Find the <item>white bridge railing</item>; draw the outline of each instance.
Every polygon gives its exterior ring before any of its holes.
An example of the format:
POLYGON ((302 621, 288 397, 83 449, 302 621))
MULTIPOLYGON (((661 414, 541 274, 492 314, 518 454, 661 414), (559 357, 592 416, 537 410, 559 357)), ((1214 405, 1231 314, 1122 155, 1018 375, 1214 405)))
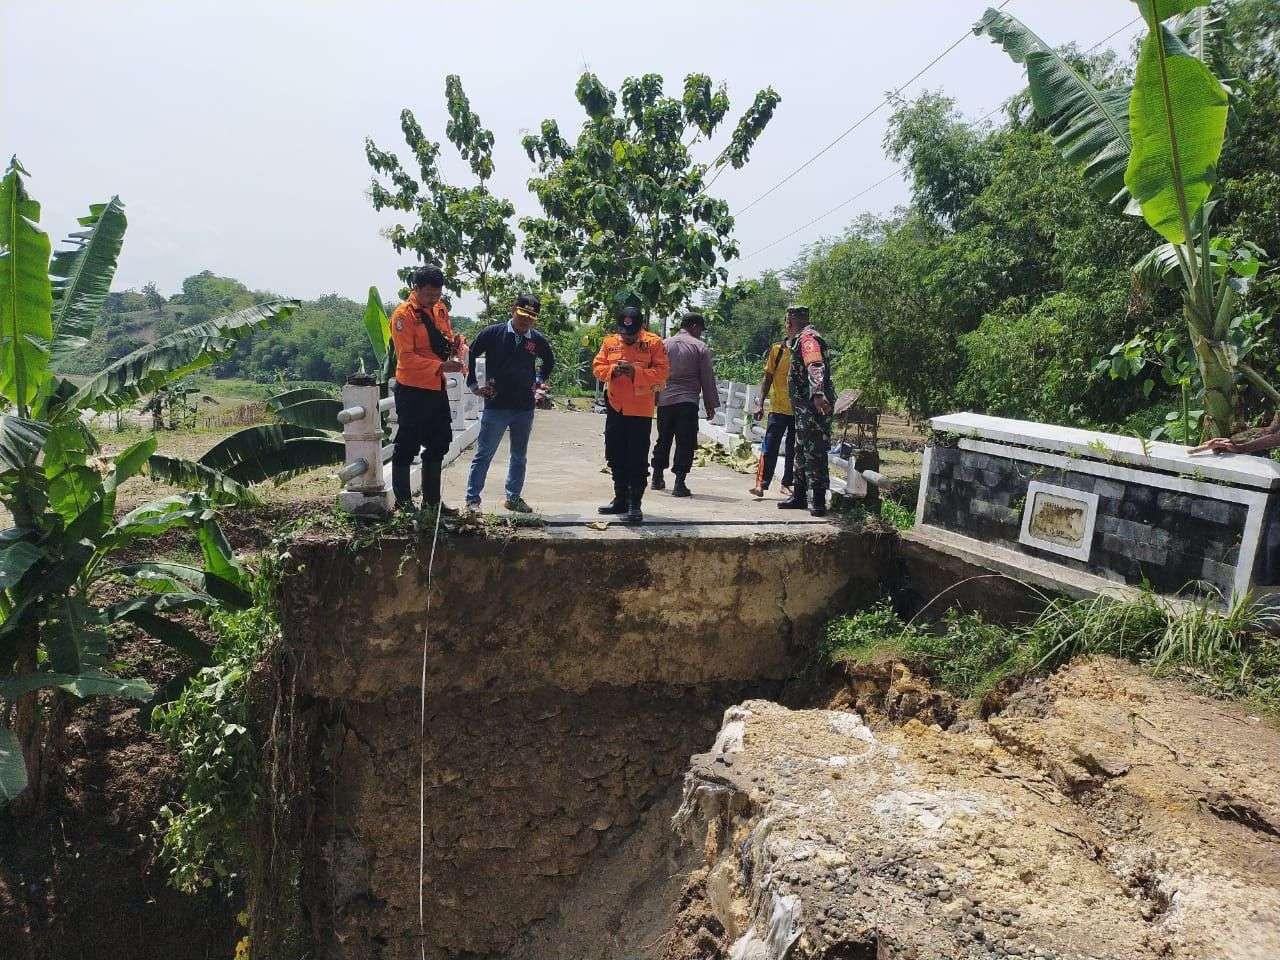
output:
MULTIPOLYGON (((381 399, 379 385, 372 376, 357 376, 350 379, 343 389, 343 408, 338 415, 345 446, 344 465, 337 474, 345 486, 340 496, 340 507, 354 514, 375 514, 389 512, 391 505, 391 460, 398 425, 394 405, 394 379, 389 382, 388 396, 381 399)), ((465 372, 444 374, 452 418, 453 440, 443 462, 448 465, 477 440, 483 401, 467 388, 465 372)), ((420 459, 415 459, 410 476, 411 491, 417 494, 421 487, 420 459)), ((477 360, 477 380, 484 383, 484 357, 477 360)))
MULTIPOLYGON (((743 441, 751 444, 757 454, 765 433, 765 424, 754 420, 754 411, 759 399, 759 386, 718 379, 719 406, 713 420, 700 420, 700 437, 731 452, 737 449, 743 441)), ((842 457, 838 451, 830 451, 828 456, 832 492, 855 498, 867 498, 870 485, 879 488, 888 484, 887 478, 875 471, 857 469, 853 460, 842 457)))

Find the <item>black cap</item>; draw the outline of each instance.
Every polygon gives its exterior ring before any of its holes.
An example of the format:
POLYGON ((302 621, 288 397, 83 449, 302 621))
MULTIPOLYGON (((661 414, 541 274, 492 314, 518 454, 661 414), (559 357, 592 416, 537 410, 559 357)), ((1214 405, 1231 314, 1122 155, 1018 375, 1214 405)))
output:
POLYGON ((643 319, 637 307, 626 307, 618 314, 617 327, 619 331, 629 336, 638 334, 643 328, 643 319))
POLYGON ((809 318, 809 307, 802 305, 792 305, 787 308, 786 313, 789 316, 795 316, 807 319, 809 318))

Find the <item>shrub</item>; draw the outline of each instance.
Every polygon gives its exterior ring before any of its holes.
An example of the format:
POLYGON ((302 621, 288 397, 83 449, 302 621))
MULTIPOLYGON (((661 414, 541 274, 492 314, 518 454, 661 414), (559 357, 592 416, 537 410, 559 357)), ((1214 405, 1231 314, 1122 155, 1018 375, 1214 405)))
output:
POLYGON ((215 665, 200 670, 177 699, 156 709, 152 720, 158 730, 179 753, 185 780, 181 803, 162 806, 155 828, 162 833, 162 856, 171 863, 170 883, 187 894, 218 884, 228 893, 243 874, 252 852, 249 847, 250 827, 260 796, 259 753, 248 727, 247 685, 253 666, 279 629, 274 613, 261 596, 257 605, 239 612, 214 614, 210 622, 219 638, 214 653, 215 665))
POLYGON ((1103 654, 1137 663, 1157 674, 1179 673, 1218 696, 1247 700, 1268 713, 1280 714, 1280 641, 1275 634, 1280 616, 1245 597, 1223 610, 1201 603, 1175 609, 1168 601, 1146 591, 1130 601, 1104 597, 1082 600, 1053 599, 1033 623, 1010 627, 989 624, 976 615, 950 612, 940 622, 927 627, 901 621, 886 604, 830 622, 822 654, 831 663, 865 663, 884 655, 895 655, 935 676, 942 685, 964 696, 978 695, 1000 681, 1051 671, 1079 656, 1103 654))

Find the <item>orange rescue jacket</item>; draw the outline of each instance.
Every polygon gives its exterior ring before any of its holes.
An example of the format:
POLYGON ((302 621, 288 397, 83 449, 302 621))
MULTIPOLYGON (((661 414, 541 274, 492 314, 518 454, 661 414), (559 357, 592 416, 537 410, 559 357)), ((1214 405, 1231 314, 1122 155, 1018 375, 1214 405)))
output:
POLYGON ((592 365, 595 378, 605 383, 608 389, 608 402, 613 409, 627 416, 654 417, 657 394, 665 384, 669 373, 669 362, 663 339, 651 332, 644 329, 634 344, 625 344, 618 333, 605 337, 592 365), (624 376, 612 378, 613 369, 621 359, 634 364, 634 377, 624 376))
POLYGON ((396 382, 421 389, 440 390, 444 388, 442 367, 447 357, 441 357, 432 346, 431 335, 426 325, 431 322, 438 332, 437 343, 446 345, 446 353, 451 356, 457 351, 459 343, 452 330, 448 310, 443 302, 437 302, 429 311, 419 301, 416 293, 411 293, 409 299, 397 306, 390 319, 391 332, 396 352, 396 382))

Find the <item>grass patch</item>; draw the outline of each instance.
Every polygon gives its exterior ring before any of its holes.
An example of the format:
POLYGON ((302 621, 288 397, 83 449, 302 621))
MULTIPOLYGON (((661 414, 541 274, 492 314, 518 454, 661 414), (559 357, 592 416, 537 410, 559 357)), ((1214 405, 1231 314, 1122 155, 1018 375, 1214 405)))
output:
POLYGON ((1280 626, 1280 615, 1245 598, 1224 611, 1204 604, 1176 611, 1154 594, 1144 593, 1132 601, 1101 597, 1085 600, 1053 599, 1033 623, 1010 627, 991 624, 974 614, 949 613, 938 623, 924 625, 902 621, 886 604, 829 623, 823 653, 828 662, 858 664, 893 655, 934 676, 942 686, 962 696, 979 696, 1002 681, 1046 673, 1079 656, 1105 654, 1137 663, 1157 675, 1178 675, 1212 695, 1242 701, 1273 717, 1280 717, 1280 642, 1273 631, 1280 626))
POLYGON ((915 526, 915 511, 890 498, 883 498, 881 505, 881 518, 899 530, 909 530, 915 526))

